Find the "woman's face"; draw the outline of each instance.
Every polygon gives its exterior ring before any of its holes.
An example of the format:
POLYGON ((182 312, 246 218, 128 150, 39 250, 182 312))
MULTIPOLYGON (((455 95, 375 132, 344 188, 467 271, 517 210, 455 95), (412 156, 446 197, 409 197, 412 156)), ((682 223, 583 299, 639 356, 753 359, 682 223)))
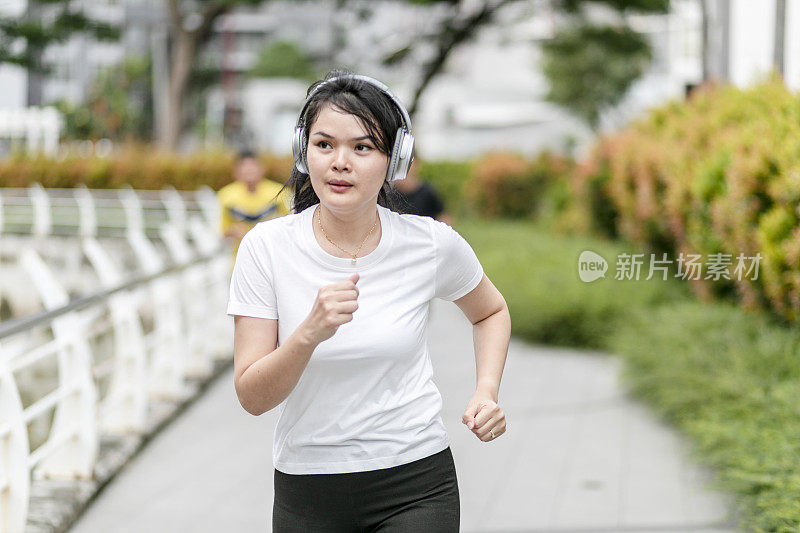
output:
POLYGON ((388 165, 388 156, 378 150, 375 143, 369 136, 356 116, 341 111, 326 104, 321 110, 309 130, 309 141, 307 151, 308 168, 312 187, 323 205, 332 211, 342 213, 355 212, 374 207, 385 178, 388 165))

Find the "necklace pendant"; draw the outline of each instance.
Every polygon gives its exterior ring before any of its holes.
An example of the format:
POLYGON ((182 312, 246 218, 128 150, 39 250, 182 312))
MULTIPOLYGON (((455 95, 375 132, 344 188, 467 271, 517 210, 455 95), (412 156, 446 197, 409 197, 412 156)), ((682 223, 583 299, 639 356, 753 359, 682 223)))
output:
POLYGON ((356 265, 356 260, 357 262, 356 258, 352 258, 351 260, 351 264, 354 265, 356 265))

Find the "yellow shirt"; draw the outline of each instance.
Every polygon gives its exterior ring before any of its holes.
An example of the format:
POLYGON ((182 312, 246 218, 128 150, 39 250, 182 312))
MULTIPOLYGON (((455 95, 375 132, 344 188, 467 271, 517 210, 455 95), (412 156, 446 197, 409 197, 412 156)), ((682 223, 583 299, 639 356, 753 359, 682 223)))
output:
MULTIPOLYGON (((265 178, 257 186, 252 194, 242 182, 236 181, 227 185, 220 189, 217 195, 221 209, 220 229, 223 234, 232 226, 239 223, 244 223, 251 228, 258 222, 285 215, 290 212, 291 195, 287 189, 276 198, 283 185, 265 178)), ((234 255, 238 246, 238 241, 234 247, 234 255)))

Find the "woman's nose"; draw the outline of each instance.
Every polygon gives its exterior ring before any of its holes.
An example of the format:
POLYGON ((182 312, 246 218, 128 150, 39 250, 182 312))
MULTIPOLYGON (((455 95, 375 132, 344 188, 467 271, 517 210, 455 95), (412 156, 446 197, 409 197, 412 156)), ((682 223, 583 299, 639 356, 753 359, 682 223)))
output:
POLYGON ((349 155, 345 148, 339 148, 335 153, 335 155, 332 166, 333 170, 342 172, 351 170, 350 166, 349 155))

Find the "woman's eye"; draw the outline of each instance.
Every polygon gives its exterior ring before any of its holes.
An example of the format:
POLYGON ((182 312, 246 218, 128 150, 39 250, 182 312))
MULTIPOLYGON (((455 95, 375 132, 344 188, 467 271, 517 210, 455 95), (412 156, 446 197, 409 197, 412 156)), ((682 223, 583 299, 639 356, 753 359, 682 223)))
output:
POLYGON ((373 149, 372 148, 370 145, 364 144, 360 144, 356 146, 356 150, 365 152, 373 149))
POLYGON ((326 141, 322 140, 320 141, 319 141, 315 144, 320 148, 321 148, 325 149, 330 147, 329 143, 326 141))

